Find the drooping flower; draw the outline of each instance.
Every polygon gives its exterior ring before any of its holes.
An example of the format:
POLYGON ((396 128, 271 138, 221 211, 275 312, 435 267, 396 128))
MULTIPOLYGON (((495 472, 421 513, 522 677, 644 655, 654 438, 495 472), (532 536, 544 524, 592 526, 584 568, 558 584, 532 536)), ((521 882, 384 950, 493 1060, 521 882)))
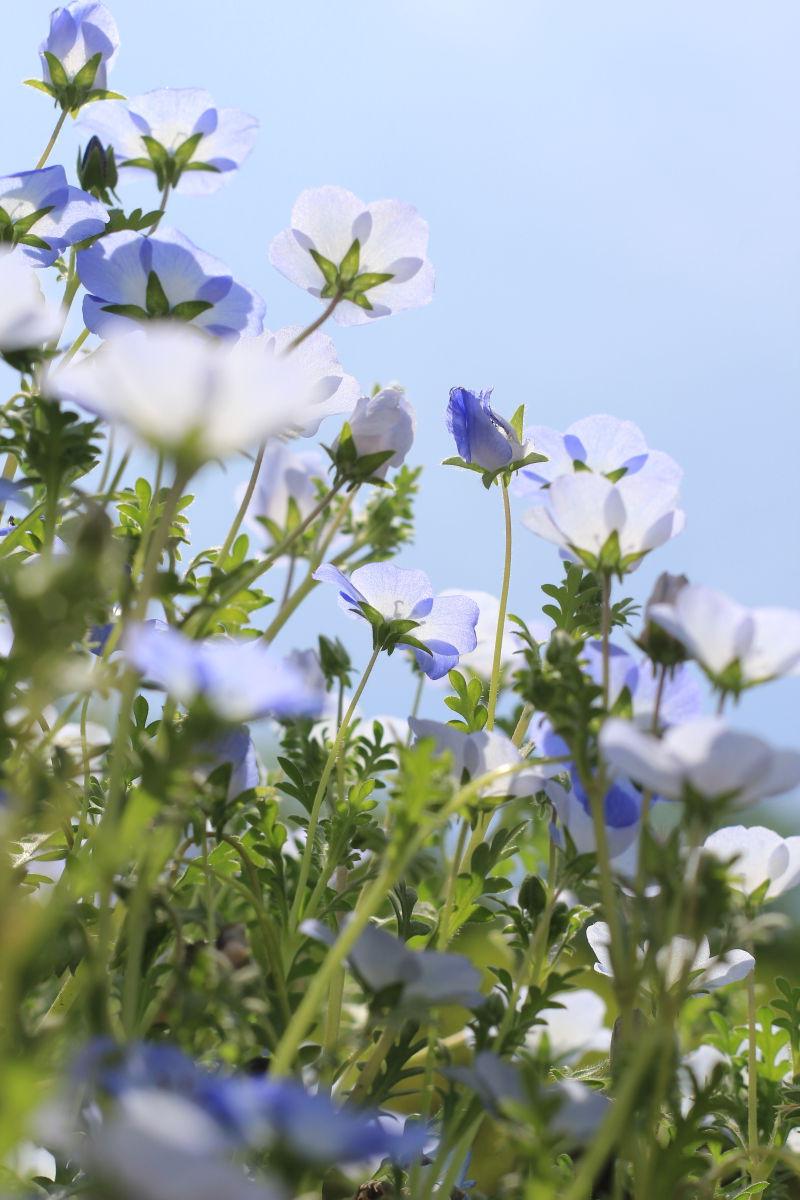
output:
MULTIPOLYGON (((708 941, 704 936, 698 941, 682 936, 676 936, 656 953, 655 962, 667 988, 672 988, 685 977, 691 991, 711 991, 741 980, 753 971, 755 964, 753 956, 744 950, 732 949, 719 956, 711 956, 708 941)), ((606 922, 596 922, 586 928, 587 940, 597 960, 593 969, 602 975, 614 977, 610 953, 610 931, 606 922)), ((640 958, 646 953, 646 946, 638 950, 640 958)))
POLYGON ((782 794, 800 782, 800 752, 776 748, 757 736, 730 728, 724 719, 717 717, 700 717, 668 729, 661 739, 637 729, 631 722, 613 718, 604 724, 600 734, 600 749, 607 763, 614 769, 669 799, 682 799, 688 791, 712 799, 729 798, 743 804, 782 794))
POLYGON ((0 177, 0 244, 18 245, 22 253, 36 266, 46 267, 52 264, 66 248, 103 232, 109 218, 105 207, 90 195, 68 184, 64 168, 58 165, 0 177))
POLYGON ((383 389, 370 397, 363 396, 359 398, 348 420, 353 445, 358 458, 371 455, 392 452, 390 457, 370 472, 373 477, 384 478, 390 468, 396 468, 402 464, 413 443, 416 427, 416 416, 413 407, 407 399, 403 388, 395 385, 383 389))
POLYGON ((707 837, 703 845, 703 851, 728 864, 728 879, 730 886, 748 896, 768 883, 765 899, 774 899, 800 884, 800 836, 783 838, 771 829, 761 826, 746 827, 737 825, 719 829, 707 837))
POLYGON ((605 1026, 606 1010, 605 1000, 589 989, 578 988, 570 991, 558 992, 549 997, 548 1006, 537 1013, 537 1023, 526 1033, 525 1042, 527 1048, 535 1051, 546 1040, 552 1057, 557 1060, 574 1061, 591 1052, 608 1052, 612 1032, 605 1026))
MULTIPOLYGON (((422 950, 411 950, 399 939, 373 925, 366 925, 348 956, 348 961, 369 989, 375 993, 400 986, 399 997, 393 997, 393 1005, 416 1009, 455 1004, 475 1009, 484 1003, 485 997, 480 991, 480 973, 464 955, 422 950)), ((310 920, 301 924, 301 932, 330 946, 336 941, 333 932, 318 921, 310 920)))
MULTIPOLYGON (((465 770, 472 780, 505 766, 516 766, 522 762, 520 751, 506 735, 496 730, 467 733, 446 723, 426 719, 409 718, 409 726, 416 741, 432 738, 440 752, 448 752, 452 757, 452 769, 455 780, 460 782, 465 770)), ((544 788, 546 774, 538 771, 536 763, 532 761, 530 767, 486 785, 482 794, 488 796, 512 795, 517 796, 533 795, 544 788)))
POLYGON ((492 389, 477 393, 463 387, 455 387, 451 389, 447 413, 447 427, 455 441, 458 453, 464 462, 476 465, 490 472, 498 471, 526 457, 528 450, 528 443, 521 440, 513 426, 493 409, 490 404, 492 389))
POLYGON ((168 184, 179 192, 192 195, 209 194, 228 182, 250 153, 257 137, 258 120, 237 108, 218 108, 207 90, 192 88, 160 88, 125 101, 107 101, 89 106, 81 117, 80 126, 112 146, 120 170, 134 175, 145 169, 153 172, 160 190, 168 184))
MULTIPOLYGON (((413 648, 420 669, 432 679, 440 678, 458 664, 460 653, 476 648, 475 628, 478 618, 478 606, 466 596, 434 596, 430 580, 424 572, 399 568, 390 563, 375 563, 357 568, 349 578, 332 564, 324 564, 314 572, 314 579, 334 585, 339 590, 339 602, 344 611, 356 617, 366 618, 364 605, 378 613, 386 623, 412 621, 417 624, 407 633, 428 649, 413 648)), ((401 635, 396 641, 401 645, 405 644, 401 635)))
POLYGON ((236 281, 223 263, 202 251, 178 231, 162 227, 150 237, 131 231, 113 233, 77 254, 78 277, 89 293, 83 300, 83 314, 86 327, 104 337, 115 332, 125 332, 144 322, 167 319, 191 323, 217 336, 234 339, 239 336, 259 334, 263 329, 264 302, 257 294, 236 281))
POLYGON ((312 295, 328 302, 340 298, 332 316, 342 325, 354 325, 431 302, 435 276, 427 257, 428 225, 412 206, 396 200, 379 200, 366 205, 348 190, 333 185, 302 191, 293 208, 290 227, 277 235, 270 247, 270 263, 286 277, 312 295))
POLYGON ((74 83, 79 74, 95 56, 100 55, 95 73, 88 82, 90 88, 105 89, 107 85, 107 72, 115 61, 119 47, 119 34, 112 14, 105 5, 94 0, 73 0, 68 4, 51 12, 49 34, 39 47, 44 82, 51 85, 56 84, 47 55, 53 56, 61 66, 68 83, 74 83))
POLYGON ((123 336, 114 336, 93 355, 55 370, 46 383, 49 393, 67 402, 74 403, 133 431, 139 438, 176 457, 197 463, 245 449, 270 437, 287 433, 304 412, 303 381, 297 374, 291 356, 277 359, 252 338, 233 345, 206 337, 178 323, 162 322, 123 336))
POLYGON ((26 259, 21 248, 0 253, 0 353, 10 353, 41 348, 45 343, 59 336, 62 319, 57 309, 47 303, 41 289, 36 272, 26 259))
POLYGON ((640 473, 673 485, 677 489, 682 476, 681 468, 669 455, 649 448, 643 433, 634 423, 606 414, 597 414, 574 422, 562 433, 546 426, 532 426, 524 433, 545 456, 547 461, 524 468, 517 477, 517 490, 520 495, 533 496, 560 476, 586 470, 615 479, 640 473))
POLYGON ((324 481, 330 464, 317 448, 298 451, 282 442, 273 440, 267 447, 252 500, 248 508, 246 520, 249 527, 270 545, 274 541, 268 526, 273 524, 283 530, 293 521, 301 521, 311 514, 318 501, 318 481, 324 481))
POLYGON ((301 344, 290 351, 291 343, 301 331, 300 326, 289 326, 274 332, 265 331, 260 340, 267 351, 277 357, 282 357, 290 352, 294 368, 304 383, 305 407, 294 431, 307 438, 316 435, 320 425, 326 417, 352 413, 360 396, 360 388, 356 379, 345 372, 340 363, 334 343, 323 331, 319 330, 307 337, 301 344))
POLYGON ((324 698, 315 690, 310 688, 302 674, 288 662, 280 659, 258 642, 218 638, 202 641, 194 641, 173 628, 142 623, 128 630, 123 645, 125 656, 149 684, 161 687, 182 704, 190 705, 200 697, 219 718, 237 723, 270 714, 281 717, 317 714, 324 698))
POLYGON ((781 676, 800 672, 800 611, 773 607, 749 608, 704 585, 689 584, 679 589, 670 602, 650 605, 648 616, 686 647, 689 654, 696 659, 714 681, 726 689, 737 690, 781 676))
POLYGON ((645 554, 678 534, 684 526, 684 513, 677 507, 678 495, 674 483, 640 472, 624 476, 614 484, 604 476, 581 470, 575 474, 559 476, 539 497, 540 503, 525 514, 522 520, 528 529, 560 547, 567 558, 581 562, 592 570, 604 569, 620 571, 633 569, 645 554))
MULTIPOLYGON (((499 601, 497 597, 489 593, 477 590, 459 589, 445 589, 440 595, 466 595, 476 603, 479 609, 479 617, 476 629, 477 644, 475 650, 462 655, 460 659, 460 668, 467 668, 487 680, 492 672, 495 638, 499 614, 499 601)), ((501 648, 501 666, 509 666, 513 662, 515 653, 522 647, 515 630, 506 626, 503 633, 501 648)))

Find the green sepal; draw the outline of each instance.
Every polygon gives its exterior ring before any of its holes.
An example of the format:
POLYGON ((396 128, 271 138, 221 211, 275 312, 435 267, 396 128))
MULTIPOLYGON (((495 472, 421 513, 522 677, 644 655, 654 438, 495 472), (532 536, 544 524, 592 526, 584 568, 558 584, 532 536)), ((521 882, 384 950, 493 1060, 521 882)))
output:
POLYGON ((49 51, 44 51, 43 55, 47 63, 50 72, 51 80, 51 85, 57 93, 68 87, 70 82, 65 70, 60 60, 49 51))
POLYGON ((49 251, 51 247, 46 241, 33 234, 27 234, 17 239, 18 243, 33 248, 49 251))
POLYGON ((87 94, 85 102, 87 103, 106 100, 126 100, 125 95, 117 92, 111 91, 107 89, 92 89, 87 94))
POLYGON ((549 461, 547 456, 532 451, 523 458, 519 460, 515 460, 510 466, 510 470, 517 470, 523 467, 536 463, 549 461))
POLYGON ((155 169, 151 160, 143 157, 139 158, 129 159, 123 161, 119 166, 126 167, 133 167, 142 169, 153 170, 155 169))
POLYGON ((34 88, 43 92, 52 98, 56 98, 56 92, 52 85, 40 80, 32 79, 23 80, 24 85, 34 88))
POLYGON ((199 300, 188 300, 176 304, 170 311, 168 315, 175 318, 186 321, 190 321, 204 312, 212 308, 213 304, 210 302, 199 300))
POLYGON ((194 151, 204 135, 201 133, 196 133, 187 138, 173 153, 172 157, 176 167, 181 170, 188 164, 193 155, 194 151))
POLYGON ((54 206, 51 205, 35 211, 26 217, 13 221, 13 228, 15 236, 19 238, 28 233, 30 230, 38 221, 51 212, 54 206))
POLYGON ((131 304, 112 304, 103 306, 102 311, 136 320, 147 320, 149 316, 148 312, 139 306, 131 304))
POLYGON ((213 164, 201 162, 189 162, 181 169, 184 171, 203 171, 215 173, 221 173, 221 169, 213 164))
POLYGON ((356 276, 352 281, 349 290, 356 292, 363 292, 369 289, 391 280, 395 276, 391 273, 368 272, 356 276))
POLYGON ((309 252, 311 256, 323 275, 328 286, 334 288, 336 287, 338 279, 338 271, 336 265, 328 259, 318 253, 315 249, 311 248, 309 252))
POLYGON ((358 272, 360 257, 360 242, 356 237, 346 253, 339 266, 338 273, 340 282, 343 288, 351 286, 358 272))
POLYGON ((71 84, 77 89, 89 91, 93 86, 102 58, 102 53, 98 52, 92 55, 74 77, 71 84))
POLYGON ((363 292, 348 291, 343 294, 343 298, 350 301, 363 309, 371 311, 374 307, 363 292))
POLYGON ((513 429, 519 441, 523 442, 524 413, 525 407, 523 402, 514 413, 509 422, 513 429))
POLYGON ((482 475, 485 473, 483 468, 475 463, 470 463, 457 456, 453 456, 442 461, 442 465, 449 465, 472 471, 482 475))
POLYGON ((151 270, 148 275, 146 290, 146 302, 147 314, 152 317, 167 317, 170 313, 170 305, 160 280, 156 272, 151 270))

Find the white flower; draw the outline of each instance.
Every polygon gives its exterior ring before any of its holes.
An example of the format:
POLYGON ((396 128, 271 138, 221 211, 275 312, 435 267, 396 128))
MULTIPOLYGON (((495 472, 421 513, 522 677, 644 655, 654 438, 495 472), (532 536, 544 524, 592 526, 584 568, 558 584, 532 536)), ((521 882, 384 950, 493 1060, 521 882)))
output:
POLYGON ((413 443, 416 427, 416 418, 414 408, 406 398, 403 387, 395 385, 386 388, 370 397, 360 397, 349 419, 350 431, 358 456, 362 457, 376 453, 392 451, 392 456, 371 473, 381 478, 385 477, 390 468, 400 467, 413 443))
MULTIPOLYGON (((683 978, 687 979, 689 989, 693 991, 711 991, 741 980, 751 973, 756 963, 752 955, 740 949, 733 949, 720 956, 711 956, 708 940, 704 937, 697 942, 684 936, 676 936, 655 954, 656 965, 667 988, 672 988, 683 978)), ((606 922, 596 922, 586 928, 587 940, 597 959, 594 970, 603 975, 614 978, 610 950, 610 931, 606 922)), ((646 945, 638 950, 638 956, 642 959, 647 949, 646 945)))
POLYGON ((551 995, 548 1007, 540 1011, 537 1018, 542 1024, 535 1025, 526 1033, 525 1044, 530 1049, 535 1051, 546 1037, 552 1057, 559 1060, 574 1060, 592 1051, 607 1052, 610 1045, 611 1031, 605 1027, 606 1007, 605 1000, 589 989, 579 988, 551 995))
POLYGON ((611 1107, 611 1098, 602 1092, 576 1079, 564 1078, 544 1088, 542 1092, 543 1096, 558 1099, 559 1105, 550 1122, 550 1127, 553 1132, 575 1144, 582 1144, 591 1141, 611 1107))
POLYGON ((333 340, 320 330, 315 331, 293 350, 288 349, 292 342, 302 331, 301 326, 289 326, 274 332, 265 331, 258 339, 276 358, 290 353, 292 360, 292 368, 299 377, 303 402, 303 411, 295 431, 302 437, 315 436, 322 421, 329 416, 351 413, 359 400, 360 388, 356 379, 343 371, 333 340))
POLYGON ((91 356, 55 371, 47 384, 51 395, 82 406, 113 422, 126 425, 144 440, 167 452, 198 461, 228 455, 273 436, 284 434, 312 419, 314 403, 305 390, 305 382, 290 356, 277 358, 255 339, 227 345, 178 324, 151 324, 148 329, 116 337, 91 356))
POLYGON ((29 1179, 40 1178, 52 1181, 56 1180, 56 1161, 52 1153, 40 1146, 30 1141, 22 1141, 6 1156, 5 1165, 21 1179, 29 1179))
POLYGON ((413 206, 396 200, 381 200, 366 204, 346 189, 334 186, 303 190, 292 209, 291 227, 278 234, 270 246, 270 261, 279 272, 315 297, 330 301, 337 294, 344 296, 332 315, 342 325, 353 325, 429 303, 433 296, 434 271, 427 259, 428 226, 413 206))
POLYGON ((714 677, 721 677, 734 670, 738 686, 750 685, 800 670, 800 611, 773 607, 748 608, 707 586, 690 584, 680 589, 672 603, 658 603, 650 606, 648 616, 686 646, 690 654, 714 677))
POLYGON ((0 353, 32 349, 58 337, 61 325, 61 318, 58 310, 47 303, 42 292, 35 269, 29 264, 19 249, 0 253, 0 353))
MULTIPOLYGON (((467 733, 448 724, 427 719, 409 718, 409 726, 416 741, 433 738, 439 752, 449 752, 452 757, 452 770, 455 780, 460 781, 465 770, 473 780, 504 766, 517 765, 521 760, 520 751, 506 735, 494 730, 467 733)), ((484 796, 531 795, 544 788, 545 776, 532 761, 531 767, 488 784, 482 792, 484 796)))
MULTIPOLYGON (((554 808, 560 822, 569 834, 578 854, 595 853, 597 846, 593 819, 575 792, 564 787, 553 778, 546 782, 544 789, 554 808)), ((606 835, 611 860, 617 869, 627 868, 630 863, 628 852, 637 844, 641 822, 637 819, 631 823, 615 826, 606 822, 606 835)), ((564 770, 564 764, 541 767, 543 772, 558 773, 564 770)), ((634 862, 632 872, 625 871, 626 875, 635 873, 636 867, 634 862)), ((558 838, 563 841, 559 833, 558 838)))
MULTIPOLYGON (((282 528, 286 527, 290 514, 290 504, 296 509, 296 515, 301 521, 309 516, 318 502, 318 491, 314 481, 325 481, 330 461, 316 448, 299 451, 278 440, 270 443, 265 453, 254 493, 246 515, 247 525, 270 545, 274 539, 259 518, 265 518, 282 528)), ((237 500, 241 499, 246 485, 242 485, 237 494, 237 500)))
POLYGON ((690 1111, 696 1092, 707 1086, 715 1069, 718 1065, 730 1063, 728 1057, 712 1045, 701 1045, 682 1057, 677 1077, 681 1101, 681 1111, 684 1116, 690 1111))
POLYGON ((742 804, 785 793, 800 782, 800 752, 775 748, 757 736, 732 729, 721 717, 700 717, 668 729, 661 739, 637 729, 631 722, 613 718, 604 723, 599 739, 602 754, 612 768, 658 794, 670 799, 681 799, 687 789, 709 798, 733 797, 742 804))
POLYGON ((765 899, 773 899, 800 884, 800 836, 784 838, 772 830, 761 826, 746 827, 738 825, 717 830, 706 838, 702 849, 722 861, 730 863, 728 876, 730 885, 748 896, 768 882, 765 899))
POLYGON ((567 556, 584 563, 592 569, 602 566, 617 569, 630 569, 649 551, 661 545, 681 531, 684 524, 684 514, 677 506, 678 496, 676 484, 642 472, 625 476, 616 483, 592 472, 583 471, 559 477, 541 494, 540 504, 523 515, 523 522, 531 531, 561 547, 567 556))

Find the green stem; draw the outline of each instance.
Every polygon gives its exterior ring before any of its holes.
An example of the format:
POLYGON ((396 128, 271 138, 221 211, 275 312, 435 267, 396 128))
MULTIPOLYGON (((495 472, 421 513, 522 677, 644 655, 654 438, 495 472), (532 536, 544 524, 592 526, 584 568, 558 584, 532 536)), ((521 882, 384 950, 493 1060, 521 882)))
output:
POLYGON ((359 1075, 358 1079, 349 1096, 348 1104, 353 1105, 360 1104, 368 1095, 374 1081, 377 1076, 396 1035, 393 1027, 387 1027, 376 1042, 359 1075))
POLYGON ((602 597, 601 602, 601 631, 602 653, 602 677, 603 703, 604 709, 608 710, 610 691, 610 647, 609 642, 611 618, 611 608, 610 604, 611 590, 611 580, 609 572, 603 571, 601 578, 602 597))
POLYGON ((68 363, 74 357, 77 352, 83 345, 91 333, 86 327, 82 331, 77 337, 70 347, 65 352, 60 365, 62 366, 68 363))
POLYGON ((235 517, 216 559, 217 566, 224 568, 224 564, 238 534, 251 502, 258 480, 266 449, 266 441, 259 448, 253 466, 242 500, 235 517))
POLYGON ((758 1067, 756 1022, 757 1012, 754 971, 747 976, 748 1038, 748 1070, 747 1111, 749 1170, 752 1184, 760 1182, 762 1178, 761 1169, 758 1124, 758 1067))
POLYGON ((290 929, 294 932, 300 921, 305 891, 311 866, 315 837, 321 809, 331 774, 343 746, 349 726, 359 701, 380 654, 382 647, 378 644, 374 649, 341 723, 325 764, 312 804, 309 816, 306 839, 289 920, 290 929))
POLYGON ((168 182, 163 189, 159 206, 153 223, 145 236, 149 237, 156 232, 162 218, 165 212, 171 189, 171 186, 168 182))
POLYGON ((292 341, 287 348, 287 353, 294 350, 299 346, 328 320, 338 306, 342 299, 341 295, 336 295, 318 318, 308 326, 301 331, 292 341))
POLYGON ((66 109, 63 109, 60 114, 47 144, 35 167, 36 171, 42 169, 46 163, 54 147, 68 114, 66 109))
POLYGON ((502 659, 502 650, 510 581, 512 557, 512 525, 508 486, 504 479, 501 486, 503 501, 505 536, 504 564, 492 669, 489 691, 486 729, 490 731, 494 728, 495 714, 500 680, 502 659))

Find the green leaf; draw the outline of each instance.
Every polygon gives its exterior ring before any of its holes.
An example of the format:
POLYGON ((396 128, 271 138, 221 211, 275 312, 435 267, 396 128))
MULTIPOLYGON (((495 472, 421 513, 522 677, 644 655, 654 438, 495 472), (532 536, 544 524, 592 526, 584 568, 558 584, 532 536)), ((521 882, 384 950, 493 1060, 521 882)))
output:
POLYGON ((173 156, 174 161, 179 170, 186 167, 192 157, 195 150, 204 135, 201 133, 195 133, 187 139, 174 151, 173 156))
POLYGON ((211 302, 199 300, 188 300, 179 303, 172 308, 169 315, 176 318, 187 321, 191 321, 198 315, 214 307, 211 302))
POLYGON ((103 306, 103 311, 137 320, 147 320, 149 315, 146 310, 136 305, 130 304, 112 304, 103 306))
POLYGON ((353 242, 343 258, 339 267, 339 276, 342 284, 349 286, 357 274, 359 266, 360 256, 360 243, 357 237, 353 242))
POLYGON ((73 85, 81 90, 86 89, 91 89, 93 84, 99 67, 102 60, 102 53, 98 52, 90 57, 84 65, 73 78, 73 85))
POLYGON ((338 271, 334 263, 320 254, 313 247, 308 251, 323 275, 327 284, 332 287, 336 287, 338 279, 338 271))
POLYGON ((170 304, 157 273, 151 270, 148 275, 146 291, 146 306, 148 315, 152 317, 164 317, 170 314, 170 304))
POLYGON ((69 80, 65 70, 58 58, 49 51, 44 51, 43 54, 49 68, 52 84, 56 90, 60 90, 69 86, 69 80))

